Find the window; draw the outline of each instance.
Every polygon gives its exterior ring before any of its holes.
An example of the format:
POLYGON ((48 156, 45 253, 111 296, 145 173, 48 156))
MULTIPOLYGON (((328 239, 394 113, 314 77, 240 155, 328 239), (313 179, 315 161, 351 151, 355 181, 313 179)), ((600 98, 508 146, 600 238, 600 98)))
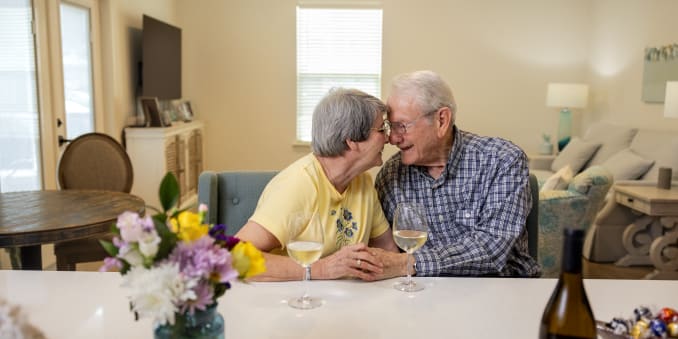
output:
POLYGON ((382 33, 382 10, 371 8, 315 8, 300 5, 297 9, 297 140, 307 142, 311 140, 311 119, 313 110, 320 99, 333 87, 347 87, 356 88, 377 97, 381 97, 381 55, 382 33))

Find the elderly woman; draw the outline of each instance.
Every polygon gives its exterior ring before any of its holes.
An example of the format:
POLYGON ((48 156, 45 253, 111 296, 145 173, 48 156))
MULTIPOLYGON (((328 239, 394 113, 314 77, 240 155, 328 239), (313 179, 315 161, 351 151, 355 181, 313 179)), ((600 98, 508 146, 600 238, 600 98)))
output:
POLYGON ((262 194, 254 213, 236 236, 251 242, 265 253, 267 270, 265 274, 257 276, 257 280, 300 280, 304 274, 302 267, 287 256, 283 250, 289 236, 290 218, 299 211, 313 212, 318 216, 324 230, 324 245, 321 258, 311 266, 311 279, 359 278, 365 280, 374 280, 383 274, 383 264, 367 250, 368 246, 397 252, 387 221, 383 213, 373 185, 373 180, 366 170, 382 164, 382 152, 387 139, 387 124, 384 120, 386 106, 377 98, 354 89, 333 89, 319 102, 314 111, 312 125, 312 152, 288 166, 269 182, 262 194))

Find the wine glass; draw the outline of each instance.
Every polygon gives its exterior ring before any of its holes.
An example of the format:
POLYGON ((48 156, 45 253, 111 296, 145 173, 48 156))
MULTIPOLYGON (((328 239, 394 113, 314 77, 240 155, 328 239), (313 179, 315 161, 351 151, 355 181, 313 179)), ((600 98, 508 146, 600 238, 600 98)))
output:
MULTIPOLYGON (((324 244, 324 230, 317 214, 313 213, 298 213, 291 217, 291 221, 289 229, 289 234, 287 246, 287 252, 290 257, 304 268, 304 285, 308 290, 308 280, 310 280, 310 266, 321 257, 324 244)), ((323 299, 316 297, 310 297, 306 291, 301 297, 295 297, 288 300, 288 305, 294 308, 303 309, 312 309, 321 306, 323 299)))
POLYGON ((407 202, 398 204, 395 213, 393 221, 393 235, 396 245, 407 253, 407 280, 396 283, 393 288, 401 291, 412 292, 423 290, 424 286, 413 281, 411 277, 410 269, 410 259, 415 251, 424 245, 427 239, 428 233, 428 224, 424 206, 420 203, 407 202))

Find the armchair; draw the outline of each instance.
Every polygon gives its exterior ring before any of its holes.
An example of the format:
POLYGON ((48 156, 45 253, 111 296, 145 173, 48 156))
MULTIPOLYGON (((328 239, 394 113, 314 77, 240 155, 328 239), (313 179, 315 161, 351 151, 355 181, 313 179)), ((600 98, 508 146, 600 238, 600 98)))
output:
POLYGON ((592 166, 574 177, 567 190, 548 190, 539 192, 539 259, 542 267, 543 277, 557 277, 560 271, 562 245, 564 228, 575 228, 587 230, 590 226, 605 200, 605 197, 613 182, 612 173, 600 166, 592 166))
POLYGON ((219 172, 205 171, 199 175, 198 192, 198 202, 208 205, 208 211, 206 217, 206 222, 212 224, 226 224, 228 235, 233 235, 239 231, 253 213, 262 191, 268 183, 278 172, 274 171, 243 172, 231 171, 219 172))

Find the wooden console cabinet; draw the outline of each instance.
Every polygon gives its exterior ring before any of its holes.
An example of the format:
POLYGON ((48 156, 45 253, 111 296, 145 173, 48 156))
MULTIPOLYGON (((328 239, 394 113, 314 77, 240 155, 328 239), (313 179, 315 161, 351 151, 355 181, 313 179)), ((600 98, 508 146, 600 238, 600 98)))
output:
POLYGON ((198 178, 203 168, 203 151, 202 140, 204 125, 199 121, 185 122, 176 122, 170 127, 125 128, 126 150, 131 159, 134 172, 134 181, 131 193, 142 198, 146 204, 157 208, 161 208, 158 197, 158 191, 161 180, 167 172, 172 172, 177 178, 180 188, 180 199, 179 204, 180 208, 189 207, 197 202, 197 190, 198 178))

